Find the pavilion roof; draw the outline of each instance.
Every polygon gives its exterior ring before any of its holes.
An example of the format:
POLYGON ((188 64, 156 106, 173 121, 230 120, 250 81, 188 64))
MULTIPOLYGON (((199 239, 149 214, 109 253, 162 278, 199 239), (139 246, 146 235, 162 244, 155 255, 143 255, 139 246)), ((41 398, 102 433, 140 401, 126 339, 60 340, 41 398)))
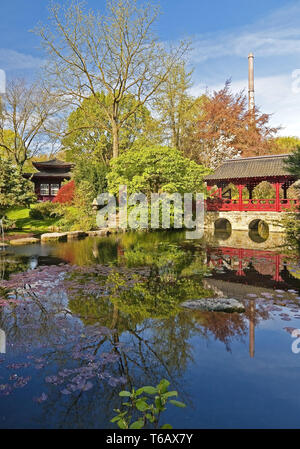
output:
POLYGON ((39 170, 50 169, 70 169, 74 164, 70 162, 65 162, 55 158, 55 159, 50 160, 46 161, 40 161, 32 162, 32 164, 35 168, 39 170))
POLYGON ((262 179, 276 177, 285 177, 294 178, 288 171, 284 161, 288 155, 286 154, 282 154, 278 155, 270 155, 255 157, 233 159, 226 161, 216 169, 214 173, 205 177, 204 181, 223 180, 253 178, 260 178, 262 179))
POLYGON ((35 179, 46 178, 52 178, 67 179, 71 177, 71 173, 69 172, 58 172, 42 171, 38 171, 40 172, 30 173, 25 173, 22 175, 26 178, 29 178, 33 180, 35 179))

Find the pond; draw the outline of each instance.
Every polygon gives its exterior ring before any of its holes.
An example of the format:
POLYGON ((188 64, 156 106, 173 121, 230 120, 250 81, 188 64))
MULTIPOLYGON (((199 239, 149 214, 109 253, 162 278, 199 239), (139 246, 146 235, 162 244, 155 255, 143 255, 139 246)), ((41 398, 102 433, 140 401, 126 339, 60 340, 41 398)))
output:
POLYGON ((1 274, 0 291, 0 428, 118 428, 110 421, 122 401, 118 394, 121 390, 156 384, 163 378, 168 379, 187 407, 183 409, 169 405, 159 424, 170 423, 175 428, 299 428, 300 398, 300 358, 295 331, 300 327, 300 270, 298 258, 284 250, 277 234, 261 240, 243 233, 214 235, 206 234, 202 240, 186 240, 183 232, 140 233, 136 232, 62 243, 16 247, 0 253, 1 274), (217 296, 237 298, 245 307, 245 313, 229 313, 194 311, 180 307, 183 300, 217 296))

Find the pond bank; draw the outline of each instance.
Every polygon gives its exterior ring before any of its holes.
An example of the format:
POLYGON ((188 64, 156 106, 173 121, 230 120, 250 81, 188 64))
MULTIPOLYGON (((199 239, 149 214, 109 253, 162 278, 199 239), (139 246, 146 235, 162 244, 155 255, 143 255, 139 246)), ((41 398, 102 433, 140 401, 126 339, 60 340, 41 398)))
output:
POLYGON ((17 245, 24 245, 40 243, 52 241, 64 241, 74 239, 80 239, 88 237, 102 237, 107 236, 113 233, 122 232, 122 231, 106 229, 98 229, 100 230, 88 231, 74 231, 58 232, 38 234, 34 234, 26 235, 28 234, 12 235, 5 235, 5 242, 1 244, 1 247, 6 247, 10 245, 14 246, 17 245))

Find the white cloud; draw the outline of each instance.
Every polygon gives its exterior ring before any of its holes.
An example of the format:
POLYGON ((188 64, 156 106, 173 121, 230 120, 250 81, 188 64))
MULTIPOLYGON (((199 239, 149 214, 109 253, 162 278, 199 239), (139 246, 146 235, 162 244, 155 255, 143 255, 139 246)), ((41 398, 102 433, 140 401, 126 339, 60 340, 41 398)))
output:
POLYGON ((35 69, 40 68, 44 64, 44 60, 41 58, 35 57, 31 55, 18 52, 10 49, 0 48, 0 68, 3 70, 16 70, 35 69))
POLYGON ((278 10, 256 23, 234 31, 215 34, 198 35, 194 47, 195 48, 191 56, 192 62, 197 63, 225 56, 230 56, 245 57, 250 51, 254 52, 256 56, 260 57, 292 55, 300 55, 300 30, 298 22, 300 15, 300 1, 295 4, 278 10))

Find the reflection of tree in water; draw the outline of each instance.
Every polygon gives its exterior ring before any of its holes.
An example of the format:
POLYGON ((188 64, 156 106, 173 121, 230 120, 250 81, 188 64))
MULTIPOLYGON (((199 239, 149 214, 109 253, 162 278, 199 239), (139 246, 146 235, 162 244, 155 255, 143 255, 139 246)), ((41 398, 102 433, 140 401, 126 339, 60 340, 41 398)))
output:
MULTIPOLYGON (((122 238, 122 251, 117 251, 120 242, 116 236, 107 246, 99 241, 99 257, 111 259, 111 253, 117 255, 113 260, 114 269, 97 265, 89 259, 84 259, 84 244, 76 263, 84 265, 83 269, 68 266, 55 270, 50 267, 39 273, 40 280, 47 279, 49 283, 65 270, 67 274, 59 286, 54 286, 49 293, 42 291, 38 285, 25 304, 16 304, 5 308, 0 317, 0 326, 9 334, 9 338, 19 349, 32 347, 43 360, 44 368, 38 372, 42 377, 53 376, 53 368, 60 383, 61 377, 57 373, 101 363, 101 371, 95 368, 92 389, 88 391, 79 389, 69 394, 61 393, 78 373, 74 372, 66 376, 63 384, 46 383, 44 388, 49 399, 41 405, 44 414, 41 418, 41 426, 46 422, 55 426, 84 428, 97 427, 101 421, 108 427, 113 408, 119 406, 118 390, 125 387, 119 381, 123 378, 127 389, 145 384, 156 384, 163 377, 169 378, 175 389, 189 363, 193 363, 194 357, 191 338, 198 335, 208 339, 212 336, 225 344, 227 351, 234 339, 244 337, 246 333, 248 312, 244 315, 195 312, 182 312, 179 305, 182 300, 199 298, 211 294, 202 286, 205 259, 203 254, 191 247, 180 248, 172 241, 162 241, 150 233, 143 243, 141 237, 128 234, 122 238), (113 362, 102 356, 106 353, 116 356, 113 362)), ((31 282, 28 273, 19 278, 20 286, 31 282)), ((258 309, 255 317, 256 321, 266 316, 258 309)), ((64 254, 55 254, 63 259, 64 254)))
POLYGON ((1 271, 0 276, 0 280, 3 279, 8 279, 11 273, 22 272, 26 271, 29 267, 29 264, 28 257, 5 254, 0 254, 0 269, 1 271))
POLYGON ((201 334, 207 338, 208 338, 212 335, 215 339, 221 341, 225 346, 227 351, 231 351, 231 343, 235 340, 240 340, 243 342, 248 333, 249 322, 251 321, 254 327, 262 320, 267 320, 269 317, 269 312, 265 309, 263 304, 257 304, 254 314, 251 308, 251 301, 248 300, 246 306, 246 312, 242 314, 236 313, 229 313, 196 312, 193 313, 193 319, 197 324, 197 329, 201 329, 201 334))

